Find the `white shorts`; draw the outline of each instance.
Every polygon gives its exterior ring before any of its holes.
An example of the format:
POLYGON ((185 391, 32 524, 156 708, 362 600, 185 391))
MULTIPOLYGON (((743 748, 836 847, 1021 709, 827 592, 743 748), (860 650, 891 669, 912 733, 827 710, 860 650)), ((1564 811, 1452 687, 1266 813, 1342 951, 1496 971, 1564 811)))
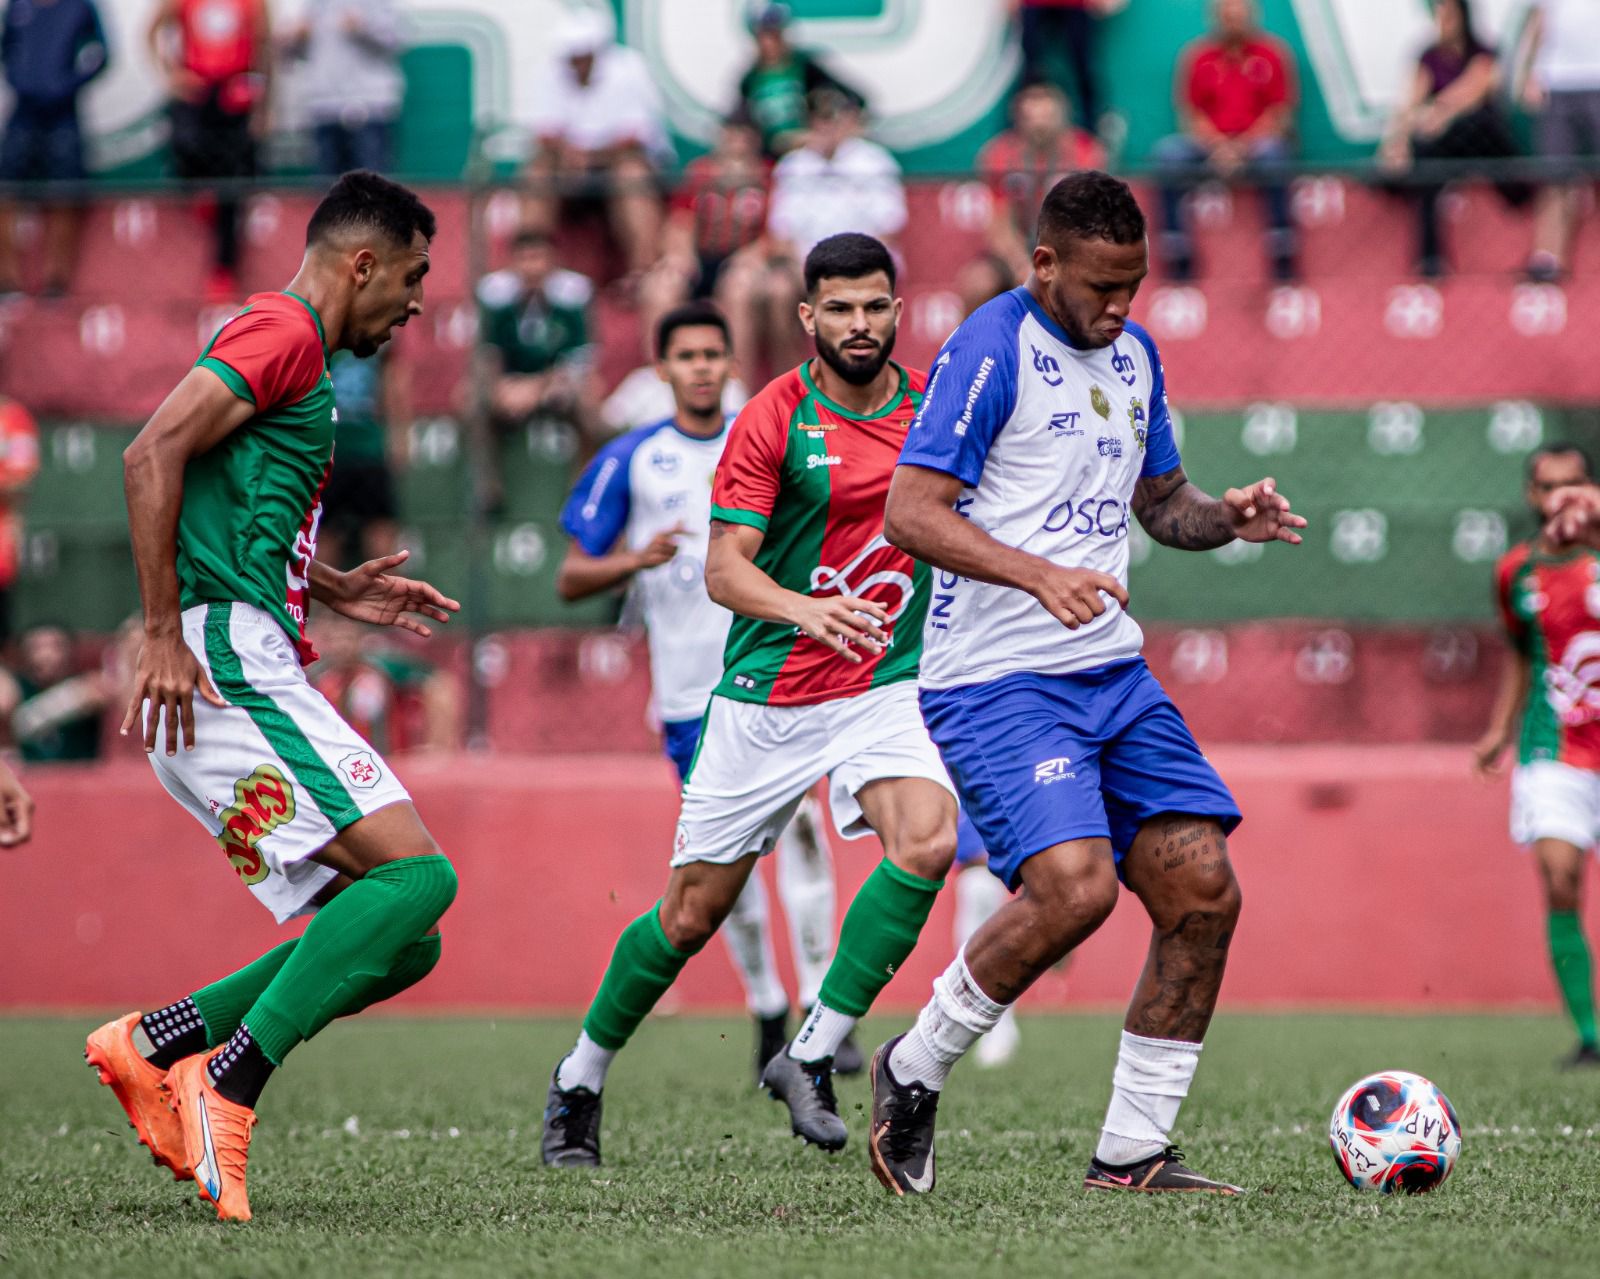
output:
POLYGON ((218 708, 197 693, 193 700, 196 748, 165 754, 165 725, 158 726, 156 751, 149 757, 165 789, 205 827, 243 882, 280 923, 311 908, 313 899, 337 872, 308 859, 357 819, 410 797, 384 761, 309 683, 287 636, 273 617, 250 605, 236 603, 195 606, 183 612, 184 638, 228 706, 218 708))
POLYGON ((849 840, 871 833, 855 795, 871 781, 907 777, 928 779, 955 794, 951 781, 923 723, 914 682, 905 680, 853 697, 806 706, 770 706, 711 697, 698 752, 683 790, 672 866, 703 862, 730 864, 751 853, 769 854, 806 793, 824 776, 830 779, 830 805, 839 835, 849 840))
POLYGON ((1542 839, 1557 839, 1585 850, 1595 845, 1600 834, 1600 774, 1555 761, 1540 761, 1517 766, 1512 773, 1511 836, 1517 843, 1527 845, 1542 839))

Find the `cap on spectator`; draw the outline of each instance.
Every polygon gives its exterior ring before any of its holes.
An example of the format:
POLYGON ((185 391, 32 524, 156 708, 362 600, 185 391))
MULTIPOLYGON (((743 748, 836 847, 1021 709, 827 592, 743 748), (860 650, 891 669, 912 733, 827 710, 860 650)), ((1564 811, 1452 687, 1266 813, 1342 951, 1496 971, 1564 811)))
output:
POLYGON ((568 59, 597 54, 611 43, 613 34, 611 24, 603 14, 591 9, 578 9, 570 12, 564 17, 556 33, 556 44, 561 56, 568 59))
POLYGON ((792 12, 787 4, 777 3, 756 4, 751 14, 750 23, 751 31, 762 31, 781 30, 787 27, 792 19, 792 12))

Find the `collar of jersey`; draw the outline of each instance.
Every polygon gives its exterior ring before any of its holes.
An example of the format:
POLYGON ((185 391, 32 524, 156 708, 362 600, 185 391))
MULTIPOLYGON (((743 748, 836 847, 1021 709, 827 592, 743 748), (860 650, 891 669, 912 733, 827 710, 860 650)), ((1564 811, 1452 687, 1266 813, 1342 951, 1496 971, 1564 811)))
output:
POLYGON ((313 320, 325 353, 327 353, 327 342, 323 324, 317 311, 308 301, 299 295, 284 289, 284 295, 293 299, 304 307, 313 320))
POLYGON ((1021 298, 1032 314, 1051 336, 1069 348, 1075 350, 1080 350, 1066 332, 1045 310, 1027 286, 1022 285, 1013 290, 1013 294, 1021 298))
POLYGON ((899 386, 896 392, 878 411, 868 414, 853 412, 839 405, 820 391, 809 373, 809 359, 799 366, 799 374, 807 392, 835 413, 848 420, 865 422, 879 420, 894 410, 908 393, 908 377, 904 367, 895 362, 890 362, 899 375, 899 386))
POLYGON ((655 429, 659 430, 664 427, 669 427, 682 437, 693 443, 710 443, 722 438, 726 434, 733 419, 733 415, 724 414, 722 428, 717 434, 710 436, 698 436, 684 430, 678 423, 675 414, 656 424, 655 429))

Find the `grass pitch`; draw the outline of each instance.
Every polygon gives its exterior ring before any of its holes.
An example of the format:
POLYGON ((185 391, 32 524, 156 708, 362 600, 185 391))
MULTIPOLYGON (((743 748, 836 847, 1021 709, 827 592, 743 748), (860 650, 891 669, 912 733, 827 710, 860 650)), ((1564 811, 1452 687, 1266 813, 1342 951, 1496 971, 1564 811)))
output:
MULTIPOLYGON (((151 1163, 81 1058, 82 1038, 98 1019, 0 1019, 0 1274, 191 1276, 423 1275, 776 1276, 1159 1275, 1197 1276, 1600 1275, 1600 1074, 1558 1075, 1553 1062, 1571 1043, 1555 1017, 1224 1016, 1215 1024, 1177 1136, 1198 1169, 1248 1186, 1247 1199, 1087 1194, 1079 1185, 1105 1105, 1118 1025, 1112 1016, 1025 1017, 1023 1049, 1013 1064, 991 1073, 964 1062, 941 1103, 937 1192, 919 1200, 893 1200, 869 1174, 864 1151, 866 1084, 840 1081, 841 1110, 851 1119, 851 1147, 831 1159, 789 1137, 781 1108, 753 1090, 747 1022, 656 1018, 616 1063, 607 1092, 604 1169, 597 1174, 545 1171, 538 1158, 539 1117, 551 1063, 570 1044, 573 1021, 380 1019, 341 1023, 300 1051, 269 1087, 251 1154, 252 1224, 228 1227, 151 1163), (1466 1127, 1462 1160, 1442 1190, 1413 1200, 1359 1194, 1342 1183, 1326 1145, 1326 1118, 1341 1091, 1362 1074, 1391 1066, 1420 1071, 1445 1088, 1466 1127)), ((868 1049, 907 1019, 882 1015, 863 1027, 868 1049)))

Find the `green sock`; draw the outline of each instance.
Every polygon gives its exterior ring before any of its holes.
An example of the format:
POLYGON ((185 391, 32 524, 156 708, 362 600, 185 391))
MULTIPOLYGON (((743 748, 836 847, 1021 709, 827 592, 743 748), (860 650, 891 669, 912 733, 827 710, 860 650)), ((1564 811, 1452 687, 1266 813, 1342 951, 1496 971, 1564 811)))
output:
POLYGON ((296 1044, 314 1035, 334 1017, 372 1002, 369 993, 392 975, 403 951, 422 937, 447 909, 456 894, 457 877, 448 859, 440 854, 396 860, 368 872, 320 909, 281 968, 243 1018, 262 1054, 276 1066, 296 1044))
POLYGON ((663 994, 669 989, 693 953, 678 950, 668 940, 659 920, 659 901, 625 928, 616 943, 611 960, 582 1025, 587 1036, 602 1048, 612 1051, 621 1049, 663 994))
MULTIPOLYGON (((350 1016, 396 996, 425 978, 438 963, 442 952, 442 938, 438 932, 426 934, 402 949, 388 972, 383 975, 352 983, 352 1002, 336 1014, 341 1017, 350 1016)), ((323 1029, 323 1025, 315 1025, 312 1035, 323 1029)))
POLYGON ((1583 1044, 1594 1047, 1597 1043, 1597 1034, 1591 957, 1578 914, 1571 912, 1551 912, 1548 917, 1548 942, 1552 965, 1565 1002, 1583 1044))
POLYGON ((237 1029, 244 1017, 286 962, 298 943, 298 938, 282 943, 239 970, 194 992, 191 996, 205 1024, 207 1048, 214 1047, 228 1040, 237 1029))
POLYGON ((836 953, 823 981, 818 1002, 854 1018, 864 1016, 879 993, 910 954, 929 915, 943 880, 928 880, 897 867, 885 857, 854 897, 842 924, 836 953))

